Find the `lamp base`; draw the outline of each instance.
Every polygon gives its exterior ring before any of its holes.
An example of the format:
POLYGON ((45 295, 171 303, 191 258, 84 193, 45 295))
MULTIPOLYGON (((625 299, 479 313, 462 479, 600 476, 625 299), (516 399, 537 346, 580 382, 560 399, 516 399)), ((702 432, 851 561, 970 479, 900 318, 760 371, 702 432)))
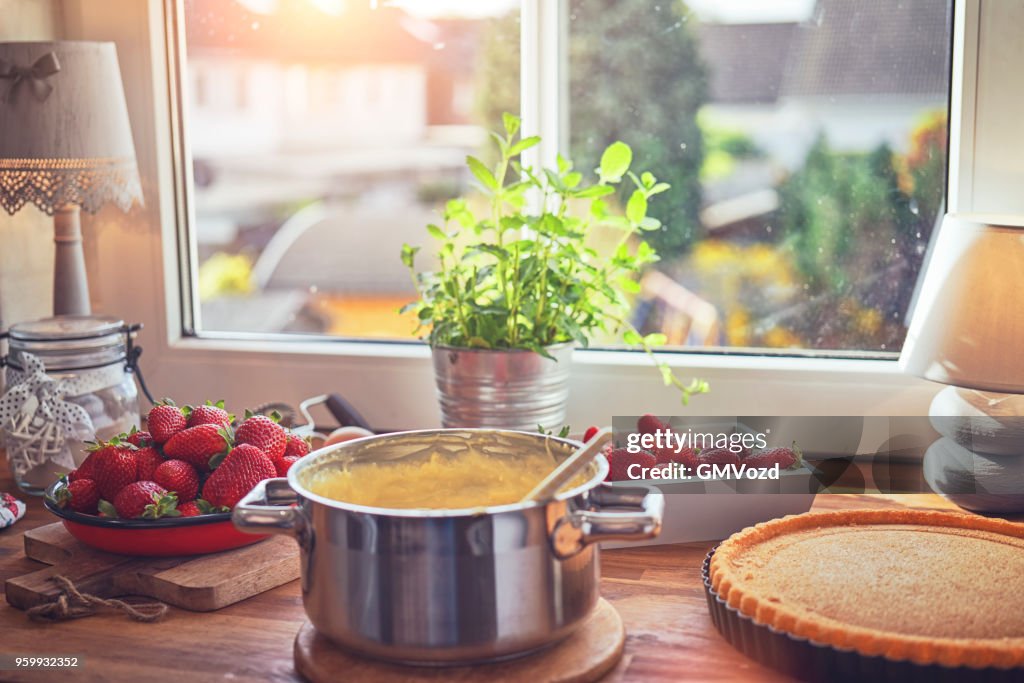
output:
POLYGON ((79 206, 68 204, 54 212, 55 263, 54 268, 53 315, 91 315, 91 308, 82 242, 79 206))
POLYGON ((933 399, 929 413, 931 424, 943 437, 930 446, 924 457, 924 476, 930 487, 961 507, 975 512, 1003 514, 1024 512, 1024 395, 982 392, 950 386, 943 390, 933 399))

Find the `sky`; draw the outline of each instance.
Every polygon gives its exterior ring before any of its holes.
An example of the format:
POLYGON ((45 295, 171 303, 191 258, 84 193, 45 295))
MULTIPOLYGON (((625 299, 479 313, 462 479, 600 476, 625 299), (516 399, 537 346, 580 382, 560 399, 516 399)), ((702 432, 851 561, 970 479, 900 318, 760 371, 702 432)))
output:
POLYGON ((686 0, 689 6, 703 21, 716 21, 726 23, 762 23, 792 21, 802 21, 809 18, 816 0, 686 0))

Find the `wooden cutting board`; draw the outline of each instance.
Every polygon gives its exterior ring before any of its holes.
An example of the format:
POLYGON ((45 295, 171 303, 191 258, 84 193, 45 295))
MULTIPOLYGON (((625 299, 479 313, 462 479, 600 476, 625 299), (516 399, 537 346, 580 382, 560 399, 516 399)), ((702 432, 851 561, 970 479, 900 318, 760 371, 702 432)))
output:
POLYGON ((25 554, 28 558, 53 565, 28 574, 7 580, 5 586, 7 601, 16 608, 23 609, 56 600, 62 590, 50 579, 56 575, 67 576, 81 592, 106 598, 130 595, 149 597, 177 607, 195 611, 213 611, 299 578, 298 546, 290 537, 274 536, 253 545, 208 555, 170 558, 134 558, 96 550, 76 541, 59 522, 26 531, 24 535, 25 554))

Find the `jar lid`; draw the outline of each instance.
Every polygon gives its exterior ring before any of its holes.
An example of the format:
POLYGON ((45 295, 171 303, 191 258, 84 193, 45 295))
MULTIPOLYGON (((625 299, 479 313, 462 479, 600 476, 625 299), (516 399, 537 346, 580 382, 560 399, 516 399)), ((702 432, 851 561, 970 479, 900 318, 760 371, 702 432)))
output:
POLYGON ((20 370, 22 365, 21 353, 30 353, 40 358, 48 371, 86 369, 123 361, 125 357, 127 340, 123 321, 114 317, 100 316, 58 316, 29 322, 20 323, 11 327, 9 335, 10 347, 10 366, 20 370))
POLYGON ((10 328, 10 338, 14 340, 35 341, 67 341, 90 340, 104 337, 120 332, 124 325, 123 320, 108 316, 58 316, 29 322, 19 323, 10 328))

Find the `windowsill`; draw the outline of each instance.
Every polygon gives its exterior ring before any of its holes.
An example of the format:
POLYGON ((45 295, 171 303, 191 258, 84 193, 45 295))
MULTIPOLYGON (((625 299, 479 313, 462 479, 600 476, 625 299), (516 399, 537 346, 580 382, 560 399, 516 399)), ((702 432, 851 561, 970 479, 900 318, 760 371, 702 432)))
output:
MULTIPOLYGON (((703 351, 672 350, 656 354, 660 360, 665 360, 671 367, 694 371, 729 372, 753 372, 760 376, 781 374, 854 379, 861 382, 880 379, 900 384, 916 380, 902 373, 895 358, 847 358, 783 355, 758 355, 743 353, 714 353, 703 351)), ((284 336, 236 335, 238 336, 182 337, 170 345, 170 350, 193 352, 269 353, 280 355, 368 358, 399 361, 427 361, 430 357, 430 348, 425 344, 386 340, 315 339, 299 337, 291 340, 284 336)), ((579 349, 574 352, 573 364, 585 367, 632 368, 651 368, 651 360, 643 352, 621 349, 579 349)))
MULTIPOLYGON (((693 353, 659 354, 685 379, 696 375, 710 382, 711 391, 682 406, 676 389, 664 387, 648 356, 639 352, 579 350, 574 355, 568 423, 572 425, 603 423, 613 416, 649 412, 665 415, 924 415, 939 385, 903 374, 894 360, 776 357, 693 353)), ((237 396, 236 403, 270 400, 297 401, 330 391, 340 391, 378 428, 419 428, 439 425, 430 350, 426 345, 403 343, 296 341, 185 338, 173 343, 158 368, 163 384, 184 396, 237 396), (237 378, 226 386, 217 378, 237 378), (216 374, 203 370, 217 367, 216 374)))

